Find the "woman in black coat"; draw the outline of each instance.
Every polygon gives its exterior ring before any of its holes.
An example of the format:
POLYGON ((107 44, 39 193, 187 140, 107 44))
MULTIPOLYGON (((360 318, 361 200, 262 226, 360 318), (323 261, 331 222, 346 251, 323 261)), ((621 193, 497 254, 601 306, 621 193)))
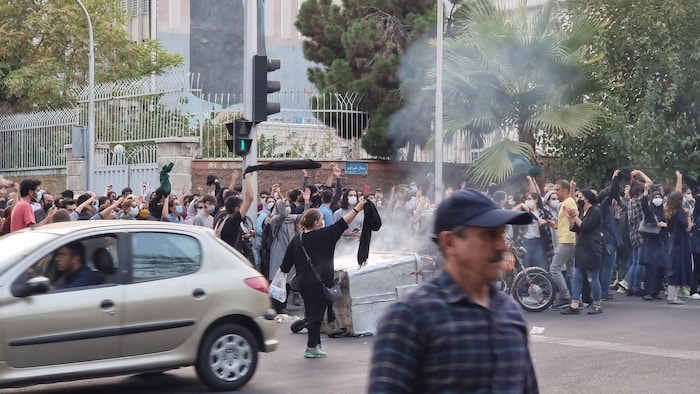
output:
POLYGON ((563 208, 570 219, 571 230, 577 234, 574 269, 572 285, 572 304, 560 312, 564 314, 579 314, 582 306, 581 300, 584 280, 588 280, 592 291, 593 303, 587 314, 602 314, 602 308, 601 304, 602 296, 599 274, 601 268, 603 247, 601 236, 601 217, 600 212, 594 205, 598 202, 594 192, 586 189, 581 191, 579 195, 579 213, 578 217, 575 210, 563 208))
POLYGON ((668 220, 665 215, 663 204, 663 190, 658 188, 650 192, 651 184, 648 184, 641 200, 643 215, 643 221, 649 228, 658 228, 658 233, 646 232, 640 232, 644 240, 640 257, 640 263, 645 267, 644 280, 644 292, 643 299, 649 301, 656 299, 661 299, 660 292, 663 288, 663 279, 669 260, 669 233, 667 227, 668 220))

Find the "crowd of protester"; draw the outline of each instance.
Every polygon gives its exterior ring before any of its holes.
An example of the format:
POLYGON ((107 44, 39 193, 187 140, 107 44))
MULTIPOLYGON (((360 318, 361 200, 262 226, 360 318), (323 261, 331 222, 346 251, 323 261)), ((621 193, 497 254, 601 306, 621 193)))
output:
MULTIPOLYGON (((368 184, 355 188, 350 185, 344 185, 341 168, 332 164, 325 184, 310 184, 307 170, 291 173, 299 176, 299 187, 284 191, 277 182, 268 187, 258 185, 258 201, 254 197, 251 183, 244 188, 241 183, 250 182, 250 176, 241 177, 240 170, 233 170, 228 186, 223 185, 215 176, 209 175, 206 180, 207 189, 199 188, 195 193, 168 191, 161 187, 136 193, 127 187, 115 192, 110 184, 101 195, 91 191, 76 195, 71 189, 56 194, 42 188, 40 180, 24 179, 19 184, 0 178, 0 224, 2 235, 36 225, 77 220, 142 220, 163 221, 211 228, 221 238, 244 255, 270 280, 279 268, 290 240, 299 232, 302 215, 311 208, 319 208, 325 226, 330 226, 352 211, 363 199, 372 202, 384 222, 382 230, 372 240, 373 249, 396 250, 404 249, 409 245, 414 250, 429 242, 430 214, 434 208, 430 198, 422 191, 431 187, 428 181, 418 183, 410 180, 392 187, 386 199, 381 188, 372 189, 368 184), (245 215, 254 204, 257 216, 251 220, 245 215), (412 236, 421 242, 406 242, 412 236)), ((338 255, 356 255, 365 219, 364 211, 356 215, 343 233, 338 244, 338 255)), ((273 300, 273 304, 278 313, 286 313, 286 303, 273 300)), ((298 293, 290 291, 294 304, 300 304, 298 293)), ((281 179, 288 179, 290 172, 278 173, 281 179)))
MULTIPOLYGON (((664 298, 671 305, 685 304, 684 299, 699 299, 700 268, 695 269, 694 261, 700 261, 700 226, 696 226, 700 210, 695 210, 695 194, 700 192, 700 183, 678 171, 673 185, 656 184, 640 170, 621 169, 614 172, 606 188, 577 188, 575 181, 560 180, 540 187, 533 177, 527 176, 520 182, 502 188, 492 187, 487 192, 501 208, 532 213, 534 219, 528 226, 512 226, 508 231, 510 242, 525 249, 524 266, 541 266, 549 271, 557 288, 556 306, 565 314, 578 314, 587 305, 589 314, 602 313, 602 302, 614 300, 614 292, 651 301, 664 298)), ((373 249, 393 250, 429 248, 430 230, 434 208, 431 198, 432 183, 408 181, 392 187, 386 199, 380 188, 373 189, 367 185, 357 188, 343 186, 341 169, 333 164, 325 184, 310 184, 306 170, 300 171, 300 187, 283 191, 277 182, 268 189, 260 185, 256 201, 249 175, 242 180, 239 169, 234 171, 227 187, 211 174, 205 182, 210 189, 189 194, 183 189, 179 194, 159 188, 136 194, 128 186, 118 193, 109 186, 101 196, 91 191, 76 195, 68 189, 57 195, 42 189, 39 180, 25 179, 19 184, 0 178, 0 226, 4 235, 33 225, 78 220, 156 220, 207 227, 249 259, 270 281, 280 267, 289 242, 299 231, 302 215, 311 208, 318 208, 325 226, 330 226, 351 212, 362 199, 373 203, 385 224, 373 240, 373 249), (250 221, 245 214, 255 204, 257 216, 250 221)), ((337 245, 338 254, 356 254, 365 218, 361 211, 348 225, 337 245)), ((286 313, 286 302, 272 301, 277 312, 286 313)), ((298 294, 290 290, 294 304, 300 304, 298 294)), ((454 190, 449 186, 444 193, 448 197, 454 190)))
POLYGON ((554 183, 547 183, 542 190, 532 177, 527 176, 508 193, 502 190, 491 191, 491 196, 502 208, 530 212, 533 216, 533 222, 526 226, 513 226, 510 230, 511 243, 525 248, 524 265, 539 266, 549 271, 556 286, 557 298, 553 306, 559 307, 562 314, 578 314, 589 305, 588 314, 602 314, 602 302, 615 300, 614 292, 631 297, 640 297, 647 301, 664 300, 671 305, 685 305, 685 299, 699 300, 700 267, 696 269, 695 262, 700 260, 700 226, 696 226, 700 211, 695 209, 695 196, 700 190, 699 183, 691 177, 677 171, 675 184, 666 185, 654 183, 643 171, 625 168, 614 171, 608 185, 600 190, 592 188, 577 188, 575 181, 560 180, 554 183))

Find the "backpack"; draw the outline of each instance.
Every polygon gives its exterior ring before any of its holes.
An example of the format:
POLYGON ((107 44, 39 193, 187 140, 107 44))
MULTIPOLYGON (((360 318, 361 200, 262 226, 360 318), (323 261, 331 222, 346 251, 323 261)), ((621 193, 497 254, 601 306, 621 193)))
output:
POLYGON ((228 220, 228 215, 221 220, 219 220, 216 224, 214 228, 215 233, 217 238, 221 238, 221 233, 227 220, 228 220))

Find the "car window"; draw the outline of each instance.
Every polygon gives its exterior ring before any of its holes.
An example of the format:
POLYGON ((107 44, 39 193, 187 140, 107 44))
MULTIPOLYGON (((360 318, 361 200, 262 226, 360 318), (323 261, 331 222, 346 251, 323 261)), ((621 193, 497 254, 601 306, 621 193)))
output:
POLYGON ((8 234, 0 237, 0 249, 2 252, 2 257, 0 260, 0 275, 22 260, 28 255, 37 250, 38 245, 44 245, 53 241, 57 236, 53 234, 44 233, 32 231, 24 231, 8 234))
POLYGON ((157 233, 139 233, 133 236, 132 253, 133 253, 132 282, 139 282, 185 275, 196 272, 200 268, 202 252, 199 242, 192 237, 186 235, 157 233))
POLYGON ((28 272, 29 276, 45 276, 49 278, 50 290, 75 289, 88 286, 113 283, 117 283, 118 264, 117 247, 117 238, 111 235, 76 240, 62 244, 40 259, 29 268, 28 272), (70 257, 71 255, 78 256, 77 262, 73 264, 75 260, 70 257))

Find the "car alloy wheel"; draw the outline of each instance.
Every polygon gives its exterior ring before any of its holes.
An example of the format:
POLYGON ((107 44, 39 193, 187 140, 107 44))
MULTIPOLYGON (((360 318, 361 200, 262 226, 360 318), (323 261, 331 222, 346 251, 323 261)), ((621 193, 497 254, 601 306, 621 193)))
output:
POLYGON ((229 390, 236 390, 244 386, 252 377, 256 369, 258 360, 258 346, 254 338, 246 328, 233 324, 225 324, 216 327, 207 334, 201 344, 197 361, 196 368, 199 378, 211 389, 222 391, 229 390))

